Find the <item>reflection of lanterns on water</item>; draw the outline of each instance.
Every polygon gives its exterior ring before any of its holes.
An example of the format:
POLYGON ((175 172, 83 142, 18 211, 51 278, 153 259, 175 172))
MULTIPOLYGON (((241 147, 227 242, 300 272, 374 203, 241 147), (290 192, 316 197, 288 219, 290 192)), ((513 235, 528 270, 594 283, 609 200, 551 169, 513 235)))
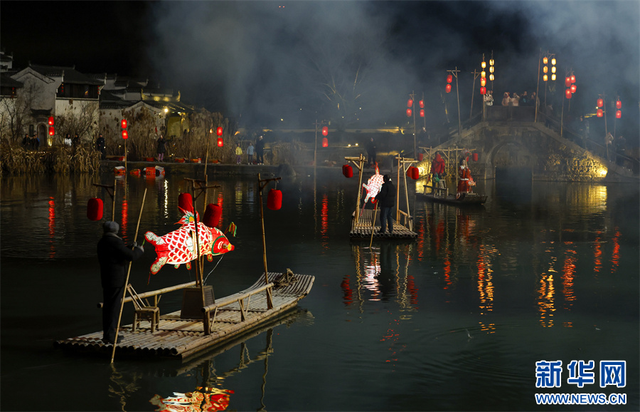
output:
POLYGON ((222 411, 228 409, 230 396, 235 391, 222 389, 206 387, 198 387, 194 392, 182 393, 173 392, 174 396, 163 398, 156 394, 149 402, 158 407, 157 412, 216 411, 222 411))

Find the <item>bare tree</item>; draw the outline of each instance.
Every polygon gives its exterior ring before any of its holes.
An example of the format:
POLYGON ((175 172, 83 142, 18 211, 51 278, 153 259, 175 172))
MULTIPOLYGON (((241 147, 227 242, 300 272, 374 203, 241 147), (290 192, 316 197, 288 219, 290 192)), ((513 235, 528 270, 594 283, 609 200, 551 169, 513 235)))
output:
POLYGON ((33 119, 31 115, 31 110, 32 104, 41 92, 42 86, 33 82, 27 82, 24 87, 19 90, 15 98, 3 98, 1 101, 0 128, 2 139, 7 138, 10 142, 15 143, 24 135, 29 124, 33 124, 33 119))
POLYGON ((77 134, 85 141, 91 142, 98 128, 98 102, 82 102, 78 111, 72 106, 68 106, 63 114, 57 116, 56 127, 58 136, 66 136, 67 133, 73 135, 77 134))

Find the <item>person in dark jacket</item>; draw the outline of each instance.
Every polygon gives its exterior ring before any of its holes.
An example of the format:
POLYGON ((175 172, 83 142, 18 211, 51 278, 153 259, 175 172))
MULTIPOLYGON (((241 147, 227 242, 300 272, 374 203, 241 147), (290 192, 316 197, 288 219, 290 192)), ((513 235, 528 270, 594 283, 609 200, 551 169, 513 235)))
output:
POLYGON ((393 227, 392 212, 395 205, 396 189, 388 174, 383 175, 383 184, 380 191, 375 198, 378 202, 381 210, 380 217, 381 226, 380 233, 385 233, 385 228, 388 224, 388 232, 393 233, 393 227))
POLYGON ((101 154, 101 158, 104 159, 105 157, 105 140, 102 134, 100 133, 96 141, 96 150, 100 152, 101 154))
MULTIPOLYGON (((102 316, 103 324, 103 342, 113 344, 116 336, 116 331, 126 279, 126 273, 125 266, 126 262, 132 261, 137 259, 143 254, 144 250, 142 246, 137 246, 135 243, 130 247, 125 246, 123 239, 118 236, 119 226, 117 222, 108 221, 103 224, 103 229, 104 233, 97 246, 97 252, 100 265, 101 277, 101 282, 103 290, 103 312, 102 316)), ((117 340, 122 341, 121 336, 117 340)))
POLYGON ((264 152, 264 143, 263 136, 259 136, 255 146, 255 149, 257 157, 257 164, 261 165, 264 164, 264 160, 263 156, 264 152))
POLYGON ((163 135, 161 134, 158 139, 157 142, 157 154, 158 154, 157 158, 159 162, 164 161, 164 155, 166 151, 166 140, 165 140, 163 135))

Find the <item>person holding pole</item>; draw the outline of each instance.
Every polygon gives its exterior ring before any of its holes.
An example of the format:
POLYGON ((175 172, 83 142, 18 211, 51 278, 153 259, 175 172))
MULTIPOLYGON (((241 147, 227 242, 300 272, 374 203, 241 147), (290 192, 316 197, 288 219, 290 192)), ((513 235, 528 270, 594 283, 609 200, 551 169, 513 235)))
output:
POLYGON ((393 228, 392 211, 395 205, 396 192, 396 188, 391 180, 389 175, 385 174, 383 177, 383 184, 379 192, 375 198, 380 204, 381 211, 380 218, 381 226, 380 233, 385 233, 385 227, 388 226, 388 232, 389 234, 393 233, 393 228))
MULTIPOLYGON (((117 330, 122 299, 126 281, 125 263, 135 260, 143 255, 145 249, 135 243, 129 247, 125 246, 123 239, 117 235, 119 228, 118 222, 108 221, 103 224, 104 233, 97 246, 98 259, 100 264, 101 282, 103 290, 103 311, 102 315, 103 325, 103 342, 114 345, 117 330)), ((122 341, 123 337, 119 336, 117 341, 122 341)))

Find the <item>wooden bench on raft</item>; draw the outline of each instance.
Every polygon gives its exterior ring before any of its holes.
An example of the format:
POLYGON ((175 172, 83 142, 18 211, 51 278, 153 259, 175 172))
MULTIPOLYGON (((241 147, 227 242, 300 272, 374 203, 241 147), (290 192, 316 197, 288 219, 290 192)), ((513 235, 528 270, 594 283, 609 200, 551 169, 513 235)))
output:
MULTIPOLYGON (((241 322, 245 321, 247 317, 247 312, 250 307, 250 301, 251 297, 261 292, 266 291, 267 307, 266 309, 269 310, 273 308, 273 298, 272 291, 275 283, 270 283, 261 287, 254 289, 242 294, 238 294, 219 299, 215 303, 202 308, 203 313, 210 316, 210 324, 215 323, 217 313, 220 308, 236 303, 239 305, 241 322), (213 316, 211 316, 211 312, 213 312, 213 316)), ((253 308, 251 310, 255 311, 257 309, 253 308)))

